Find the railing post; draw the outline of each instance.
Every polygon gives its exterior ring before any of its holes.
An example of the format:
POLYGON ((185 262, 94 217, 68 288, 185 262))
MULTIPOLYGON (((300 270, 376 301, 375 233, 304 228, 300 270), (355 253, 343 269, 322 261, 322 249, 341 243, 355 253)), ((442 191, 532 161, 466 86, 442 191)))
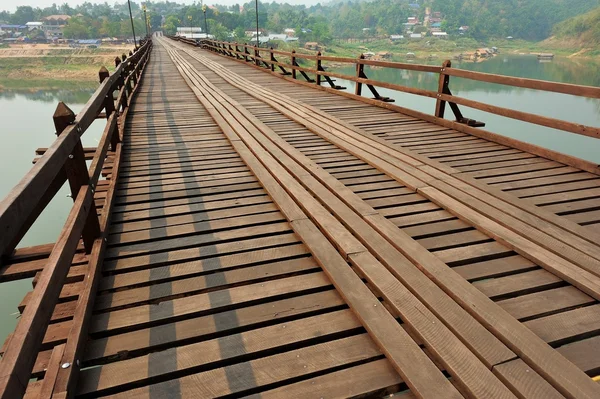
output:
POLYGON ((260 66, 259 56, 258 43, 258 38, 257 40, 257 46, 254 47, 254 51, 255 61, 256 66, 260 66))
POLYGON ((450 76, 445 73, 445 69, 451 66, 451 60, 446 60, 442 65, 440 72, 439 80, 438 85, 438 98, 436 101, 435 116, 440 118, 444 118, 445 109, 446 101, 440 99, 441 95, 446 93, 449 88, 449 82, 450 76))
MULTIPOLYGON (((105 98, 104 106, 105 110, 106 117, 107 121, 111 116, 114 111, 115 113, 115 106, 113 96, 113 90, 109 90, 105 98)), ((109 72, 105 67, 101 67, 99 73, 99 80, 101 85, 104 81, 104 80, 109 78, 110 74, 109 72)), ((113 132, 111 138, 111 147, 112 151, 116 151, 116 146, 119 141, 119 135, 113 132)))
POLYGON ((131 74, 133 81, 133 86, 134 88, 137 84, 138 79, 136 74, 135 71, 134 59, 132 58, 133 54, 130 50, 129 56, 130 60, 129 65, 129 72, 134 72, 131 74))
MULTIPOLYGON (((364 74, 364 65, 359 62, 364 59, 364 54, 359 55, 359 61, 356 66, 356 77, 361 79, 364 74)), ((362 83, 356 82, 355 89, 355 95, 356 95, 360 96, 362 91, 362 83)))
MULTIPOLYGON (((79 138, 71 153, 65 163, 64 169, 67 176, 73 201, 75 201, 82 186, 89 184, 89 174, 85 160, 85 156, 82 144, 79 138)), ((100 235, 100 228, 95 205, 92 201, 90 211, 82 235, 84 246, 87 253, 90 253, 95 239, 100 235)), ((59 102, 54 114, 53 119, 57 136, 63 133, 63 131, 75 121, 75 113, 63 102, 59 102)), ((95 190, 94 186, 91 191, 95 190)))
MULTIPOLYGON (((122 88, 124 83, 123 82, 122 75, 119 75, 118 82, 118 86, 117 84, 118 89, 120 89, 122 88)), ((121 59, 117 56, 115 59, 115 68, 118 68, 121 63, 122 63, 121 59)))
POLYGON ((271 64, 270 68, 273 73, 275 69, 275 60, 273 52, 273 47, 270 47, 270 58, 271 64))
POLYGON ((245 53, 244 58, 247 63, 248 61, 248 56, 249 52, 247 47, 247 43, 244 43, 244 55, 245 53))
POLYGON ((292 74, 292 78, 295 79, 296 79, 296 67, 295 69, 296 63, 295 50, 292 50, 291 55, 292 74))
POLYGON ((318 51, 316 57, 317 55, 316 64, 316 84, 320 86, 321 84, 321 76, 320 72, 322 69, 321 62, 322 62, 320 58, 321 57, 321 53, 322 52, 318 51))
POLYGON ((238 43, 236 42, 234 43, 235 51, 235 55, 236 59, 239 59, 240 57, 238 53, 240 51, 239 48, 238 43))

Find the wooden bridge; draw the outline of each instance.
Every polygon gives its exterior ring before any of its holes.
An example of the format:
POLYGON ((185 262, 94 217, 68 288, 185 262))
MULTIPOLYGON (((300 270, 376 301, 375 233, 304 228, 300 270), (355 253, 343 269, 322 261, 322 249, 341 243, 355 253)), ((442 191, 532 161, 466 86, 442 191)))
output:
POLYGON ((426 398, 600 398, 600 347, 600 170, 599 165, 485 131, 482 122, 467 118, 467 107, 598 138, 599 129, 472 101, 451 95, 451 76, 600 99, 600 89, 471 72, 453 68, 448 61, 441 67, 291 53, 221 42, 193 43, 157 36, 118 64, 112 76, 102 69, 100 87, 77 117, 62 103, 54 116, 58 138, 0 205, 0 282, 32 277, 34 288, 21 302, 19 324, 3 346, 0 367, 0 398, 60 398, 112 396, 126 398, 232 397, 295 398, 373 397, 426 398), (14 249, 65 180, 69 182, 75 203, 55 244, 14 249), (364 65, 440 74, 438 92, 369 80, 364 65), (428 115, 399 107, 377 93, 383 87, 437 99, 435 114, 428 115), (97 118, 106 118, 106 128, 97 148, 84 149, 79 138, 97 118), (355 77, 325 71, 323 60, 354 64, 355 77), (334 78, 356 81, 356 93, 341 91, 334 78), (442 119, 448 103, 455 120, 442 119))

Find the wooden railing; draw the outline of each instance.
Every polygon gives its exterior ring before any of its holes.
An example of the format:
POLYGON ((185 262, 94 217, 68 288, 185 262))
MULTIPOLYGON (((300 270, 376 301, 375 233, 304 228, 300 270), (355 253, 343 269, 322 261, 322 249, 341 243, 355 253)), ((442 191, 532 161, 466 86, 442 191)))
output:
POLYGON ((483 127, 485 123, 464 117, 458 105, 460 105, 509 118, 600 139, 600 128, 566 121, 484 103, 453 95, 450 89, 450 76, 503 85, 591 98, 600 98, 600 88, 531 79, 490 74, 453 68, 450 60, 446 61, 440 66, 436 66, 363 59, 362 55, 358 58, 324 56, 319 52, 315 55, 298 53, 294 51, 289 52, 243 44, 209 40, 194 41, 181 38, 172 37, 177 40, 202 47, 212 51, 266 68, 273 72, 277 67, 282 75, 290 75, 292 79, 298 79, 300 74, 304 81, 318 85, 326 83, 333 89, 346 89, 335 84, 333 78, 337 78, 355 82, 355 94, 360 96, 365 85, 370 91, 376 100, 384 102, 394 102, 390 98, 381 96, 377 90, 378 87, 435 99, 436 104, 433 116, 444 119, 446 103, 450 106, 456 122, 472 127, 483 127), (411 71, 434 73, 439 75, 438 91, 405 86, 393 83, 369 79, 365 73, 365 65, 411 71), (323 70, 322 61, 353 65, 356 71, 356 75, 349 75, 323 70), (298 60, 303 60, 302 64, 314 63, 314 67, 301 67, 298 60), (278 61, 277 58, 285 58, 286 62, 278 61))
POLYGON ((42 385, 42 393, 64 394, 73 385, 78 368, 81 349, 87 334, 86 330, 106 243, 107 228, 120 156, 124 122, 128 112, 129 103, 150 53, 152 41, 144 40, 142 45, 127 57, 116 58, 116 71, 111 75, 104 67, 100 69, 99 76, 101 84, 77 116, 63 102, 59 103, 53 118, 58 138, 43 153, 32 168, 0 204, 0 253, 1 257, 0 274, 9 267, 14 249, 64 183, 68 181, 74 203, 63 228, 47 259, 27 304, 0 362, 0 398, 17 398, 24 394, 43 338, 75 254, 81 240, 89 259, 82 289, 77 302, 71 328, 65 343, 54 347, 51 360, 42 385), (106 125, 88 170, 81 138, 91 124, 98 118, 106 118, 106 125), (109 151, 113 159, 112 176, 102 211, 98 214, 94 200, 94 194, 109 151))

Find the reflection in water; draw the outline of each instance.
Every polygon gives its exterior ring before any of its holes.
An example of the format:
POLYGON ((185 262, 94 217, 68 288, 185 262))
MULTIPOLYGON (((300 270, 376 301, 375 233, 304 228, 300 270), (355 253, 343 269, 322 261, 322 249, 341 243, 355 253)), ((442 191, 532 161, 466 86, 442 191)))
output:
POLYGON ((68 104, 77 103, 85 103, 90 97, 94 90, 72 90, 64 89, 48 90, 44 89, 18 90, 6 90, 0 90, 0 100, 6 99, 7 100, 14 100, 18 97, 24 98, 25 100, 52 103, 58 103, 59 101, 63 101, 68 104))
MULTIPOLYGON (((74 112, 78 112, 93 92, 89 90, 14 90, 0 91, 0 133, 3 139, 3 144, 0 149, 0 199, 4 198, 19 181, 31 168, 35 149, 39 147, 48 147, 56 139, 52 116, 59 100, 65 101, 74 112)), ((69 190, 65 185, 56 195, 21 242, 19 246, 29 246, 54 242, 64 224, 73 202, 68 196, 69 190)), ((30 279, 0 284, 0 344, 16 326, 18 313, 17 306, 27 291, 32 289, 30 279)), ((82 138, 84 146, 96 146, 105 124, 105 120, 96 120, 82 138)))
MULTIPOLYGON (((600 126, 600 100, 540 91, 451 77, 450 88, 453 94, 476 101, 595 127, 600 126)), ((591 86, 600 86, 600 63, 589 60, 575 60, 564 58, 558 58, 548 63, 540 63, 535 56, 500 55, 492 59, 480 63, 453 61, 454 67, 488 73, 591 86)), ((460 106, 462 113, 467 117, 485 122, 487 130, 529 142, 558 151, 600 163, 600 140, 547 128, 460 106)), ((400 84, 405 86, 437 91, 439 74, 382 68, 365 67, 365 73, 370 79, 400 84)), ((417 110, 432 115, 436 105, 434 99, 378 88, 381 95, 393 98, 396 105, 417 110)), ((354 83, 338 79, 338 84, 347 87, 347 91, 354 92, 354 83)), ((348 75, 354 75, 355 71, 352 66, 335 70, 348 75)), ((364 87, 362 95, 369 96, 370 92, 364 87)), ((447 111, 446 118, 452 118, 452 113, 447 111)), ((441 65, 441 60, 436 60, 435 65, 441 65)))
MULTIPOLYGON (((591 86, 600 86, 600 63, 589 60, 575 60, 563 58, 557 58, 553 61, 548 63, 540 63, 535 56, 506 56, 500 55, 486 61, 478 63, 452 60, 452 66, 456 68, 494 74, 591 86)), ((437 90, 438 80, 438 74, 367 66, 364 70, 370 79, 402 84, 406 86, 417 87, 432 90, 437 90)), ((488 93, 515 92, 523 91, 528 89, 518 88, 466 79, 451 77, 450 86, 454 94, 463 91, 471 91, 475 90, 488 93)), ((348 75, 355 75, 355 67, 345 67, 335 70, 348 75)), ((430 64, 441 65, 442 61, 438 61, 430 64)))

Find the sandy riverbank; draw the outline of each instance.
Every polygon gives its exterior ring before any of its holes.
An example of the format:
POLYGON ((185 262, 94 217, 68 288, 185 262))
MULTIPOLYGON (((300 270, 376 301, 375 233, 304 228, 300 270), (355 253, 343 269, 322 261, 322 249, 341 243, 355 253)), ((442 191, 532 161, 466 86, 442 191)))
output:
POLYGON ((131 46, 105 46, 95 49, 60 47, 52 47, 48 45, 15 45, 0 49, 0 88, 55 88, 59 82, 69 82, 78 87, 90 87, 98 83, 98 72, 102 65, 113 71, 115 57, 129 52, 132 48, 131 46))

